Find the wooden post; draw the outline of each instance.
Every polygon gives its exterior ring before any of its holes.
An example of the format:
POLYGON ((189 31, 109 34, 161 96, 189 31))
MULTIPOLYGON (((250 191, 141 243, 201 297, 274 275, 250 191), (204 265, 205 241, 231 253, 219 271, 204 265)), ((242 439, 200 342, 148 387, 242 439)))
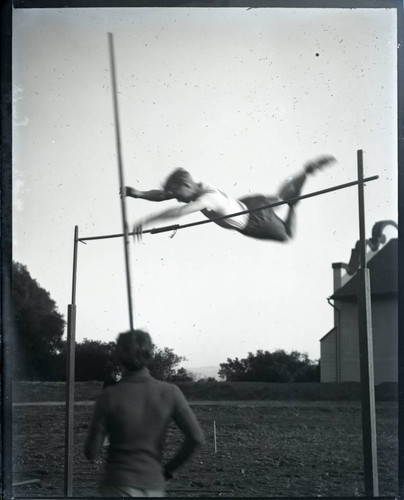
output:
MULTIPOLYGON (((404 498, 404 394, 403 390, 404 386, 404 311, 402 305, 404 302, 404 282, 402 268, 402 264, 404 261, 404 246, 401 237, 399 235, 398 249, 398 260, 399 264, 398 283, 398 387, 399 394, 398 399, 398 437, 399 449, 398 472, 398 498, 404 498)), ((398 143, 398 161, 397 165, 398 177, 398 234, 403 236, 404 232, 404 199, 402 195, 404 191, 404 143, 401 132, 404 128, 404 79, 402 78, 404 67, 404 7, 403 2, 397 2, 397 91, 398 95, 397 102, 397 110, 399 138, 398 143)))
POLYGON ((364 463, 365 495, 370 497, 379 496, 378 487, 377 452, 375 398, 374 383, 373 341, 372 330, 371 297, 370 279, 369 270, 367 266, 365 228, 364 193, 363 170, 363 150, 357 150, 358 174, 359 225, 360 237, 360 267, 357 272, 358 286, 358 298, 357 302, 358 312, 359 347, 361 387, 362 427, 364 463))
POLYGON ((3 2, 0 18, 1 44, 2 48, 0 62, 2 101, 0 118, 2 137, 0 152, 1 164, 0 187, 1 236, 0 241, 0 266, 1 270, 0 283, 1 291, 0 295, 1 325, 0 357, 2 362, 1 385, 1 407, 0 411, 1 419, 1 466, 2 498, 13 498, 12 482, 13 476, 13 398, 13 376, 15 331, 12 300, 12 277, 13 223, 12 174, 12 107, 13 103, 12 94, 12 2, 3 2))
POLYGON ((65 480, 64 487, 65 497, 72 497, 73 485, 74 444, 74 399, 75 377, 75 350, 76 316, 76 287, 77 263, 78 226, 75 226, 74 239, 73 267, 72 288, 72 302, 68 307, 67 335, 66 350, 66 404, 65 427, 65 480))

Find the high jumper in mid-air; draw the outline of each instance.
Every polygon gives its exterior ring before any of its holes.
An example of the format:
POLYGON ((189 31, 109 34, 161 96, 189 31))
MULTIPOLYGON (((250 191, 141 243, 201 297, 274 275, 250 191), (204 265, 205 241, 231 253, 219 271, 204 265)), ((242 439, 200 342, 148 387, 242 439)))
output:
POLYGON ((146 217, 134 225, 134 235, 141 239, 144 226, 148 225, 158 220, 178 218, 192 213, 199 212, 223 228, 235 230, 244 235, 258 239, 286 242, 293 237, 295 230, 295 211, 297 202, 292 199, 299 197, 308 176, 336 162, 334 156, 326 155, 310 161, 305 164, 300 172, 284 181, 276 195, 255 194, 236 199, 229 196, 212 185, 204 182, 196 182, 187 170, 180 168, 173 171, 166 180, 162 188, 143 191, 127 186, 123 189, 125 196, 157 202, 175 199, 184 204, 178 207, 171 207, 146 217), (270 207, 259 209, 275 202, 284 201, 291 200, 284 220, 275 213, 275 209, 270 207), (236 216, 215 220, 216 218, 238 213, 248 210, 253 211, 236 216))

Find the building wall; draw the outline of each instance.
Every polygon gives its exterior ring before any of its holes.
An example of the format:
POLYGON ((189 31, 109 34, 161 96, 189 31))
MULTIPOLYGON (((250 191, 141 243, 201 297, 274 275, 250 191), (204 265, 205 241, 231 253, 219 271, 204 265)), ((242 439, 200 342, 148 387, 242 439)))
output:
POLYGON ((398 300, 389 298, 389 299, 374 300, 372 305, 373 329, 373 343, 375 363, 374 370, 375 384, 379 384, 383 382, 398 382, 398 300))
POLYGON ((335 305, 340 311, 340 382, 353 381, 360 381, 359 351, 358 328, 357 307, 356 302, 339 301, 335 301, 335 305))
POLYGON ((335 382, 337 379, 336 346, 336 330, 335 328, 329 332, 326 337, 323 338, 320 345, 321 352, 320 377, 321 382, 335 382))
MULTIPOLYGON (((398 378, 398 321, 397 298, 382 299, 372 298, 372 323, 374 366, 374 377, 376 385, 385 382, 397 382, 398 378)), ((335 305, 340 311, 339 315, 340 327, 340 346, 339 350, 340 366, 340 382, 360 381, 359 345, 357 309, 356 302, 340 301, 335 301, 335 305)), ((332 331, 321 342, 321 382, 330 382, 338 380, 336 362, 337 356, 336 331, 332 331)))

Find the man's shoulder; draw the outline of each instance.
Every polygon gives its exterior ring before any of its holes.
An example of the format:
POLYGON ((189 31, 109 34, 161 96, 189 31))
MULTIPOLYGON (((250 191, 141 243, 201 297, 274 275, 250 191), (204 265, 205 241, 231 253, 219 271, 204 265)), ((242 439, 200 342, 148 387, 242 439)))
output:
POLYGON ((201 192, 202 190, 201 196, 205 195, 206 194, 211 194, 220 193, 220 190, 213 185, 209 183, 205 182, 202 182, 201 185, 201 192))
POLYGON ((197 199, 201 203, 205 203, 205 208, 207 209, 214 210, 223 205, 223 199, 228 197, 224 193, 215 187, 209 184, 203 184, 201 192, 197 199))
POLYGON ((149 379, 150 382, 154 384, 155 384, 163 389, 170 391, 174 391, 178 389, 178 387, 174 384, 173 383, 161 380, 158 379, 152 376, 150 376, 149 379))
POLYGON ((155 386, 158 387, 160 391, 170 395, 177 398, 182 396, 183 394, 179 387, 175 384, 170 382, 159 380, 153 377, 150 377, 150 379, 155 386))
POLYGON ((116 384, 107 386, 98 397, 101 404, 108 404, 109 401, 114 401, 118 398, 119 399, 125 395, 131 394, 140 390, 145 390, 150 394, 158 395, 159 394, 171 399, 176 397, 177 387, 173 384, 159 380, 150 375, 134 382, 126 379, 124 379, 116 384))

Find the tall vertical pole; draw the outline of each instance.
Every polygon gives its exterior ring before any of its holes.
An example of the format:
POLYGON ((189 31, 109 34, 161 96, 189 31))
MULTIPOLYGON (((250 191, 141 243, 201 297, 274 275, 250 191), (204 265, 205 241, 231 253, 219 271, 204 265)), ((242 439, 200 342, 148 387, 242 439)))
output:
POLYGON ((374 381, 373 347, 370 279, 369 270, 367 266, 366 251, 365 224, 363 166, 363 151, 358 149, 357 154, 358 178, 359 224, 360 240, 360 266, 357 272, 358 280, 358 300, 357 304, 358 310, 359 348, 360 363, 361 385, 362 427, 364 463, 365 495, 371 497, 379 495, 378 487, 377 452, 375 400, 374 381))
POLYGON ((75 354, 76 320, 76 288, 77 266, 78 226, 75 226, 74 237, 73 267, 72 280, 72 297, 71 302, 68 306, 67 336, 66 353, 66 404, 65 427, 65 480, 64 487, 65 497, 72 497, 73 485, 74 444, 74 397, 75 375, 75 354))
POLYGON ((110 60, 111 71, 112 89, 114 110, 115 124, 116 139, 117 155, 121 196, 121 207, 124 239, 124 250, 126 270, 126 277, 130 328, 132 331, 134 326, 133 315, 133 309, 131 285, 131 279, 129 255, 129 248, 130 242, 128 234, 128 228, 126 212, 126 207, 124 191, 125 187, 121 149, 119 118, 118 107, 117 90, 115 64, 113 40, 113 36, 112 33, 108 33, 109 40, 110 60))
POLYGON ((0 247, 0 269, 0 302, 2 333, 0 345, 0 355, 3 367, 2 374, 0 379, 1 391, 0 399, 1 431, 1 463, 2 493, 5 498, 13 498, 13 414, 12 399, 14 363, 13 361, 15 332, 15 320, 13 316, 12 285, 12 239, 13 233, 12 214, 12 107, 12 2, 3 2, 0 18, 1 45, 0 72, 2 76, 0 82, 1 93, 3 97, 0 115, 0 126, 2 133, 2 144, 0 150, 1 167, 0 184, 0 210, 1 214, 0 223, 1 230, 0 247))
MULTIPOLYGON (((398 197, 398 235, 404 234, 404 197, 401 195, 404 191, 404 143, 401 132, 404 128, 404 80, 402 77, 404 69, 404 6, 402 2, 397 2, 397 9, 397 86, 398 96, 397 100, 398 106, 397 110, 399 135, 398 146, 398 193, 401 193, 398 197)), ((404 391, 403 393, 404 384, 404 307, 398 307, 398 386, 399 390, 398 405, 398 436, 399 450, 398 473, 398 498, 404 498, 404 391)), ((398 304, 404 304, 404 284, 402 263, 404 262, 404 245, 401 237, 399 237, 398 252, 399 271, 398 274, 398 304)))

